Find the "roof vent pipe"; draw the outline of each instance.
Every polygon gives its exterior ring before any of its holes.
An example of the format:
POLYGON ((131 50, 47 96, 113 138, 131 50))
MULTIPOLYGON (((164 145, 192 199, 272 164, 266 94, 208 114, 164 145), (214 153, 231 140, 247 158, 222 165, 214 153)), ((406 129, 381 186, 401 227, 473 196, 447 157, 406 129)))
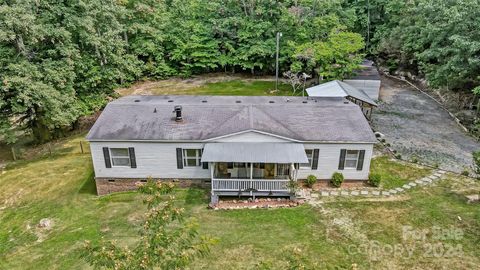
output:
POLYGON ((178 105, 177 104, 174 108, 175 117, 175 121, 177 122, 181 122, 183 120, 182 115, 182 106, 178 105))

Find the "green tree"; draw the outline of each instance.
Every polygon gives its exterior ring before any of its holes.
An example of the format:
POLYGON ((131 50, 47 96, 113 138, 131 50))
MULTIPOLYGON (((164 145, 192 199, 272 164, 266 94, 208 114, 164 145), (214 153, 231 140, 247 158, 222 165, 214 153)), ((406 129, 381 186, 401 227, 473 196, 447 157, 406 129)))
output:
POLYGON ((174 191, 174 185, 170 183, 155 182, 150 179, 147 183, 139 186, 139 192, 146 196, 144 202, 147 207, 146 219, 142 227, 139 241, 131 247, 122 247, 115 241, 104 242, 97 246, 89 242, 85 242, 85 247, 82 253, 82 257, 91 265, 96 268, 119 269, 183 269, 199 256, 205 255, 209 252, 209 248, 213 241, 205 237, 198 235, 197 225, 193 223, 185 223, 183 214, 184 210, 174 206, 174 196, 164 197, 174 191))

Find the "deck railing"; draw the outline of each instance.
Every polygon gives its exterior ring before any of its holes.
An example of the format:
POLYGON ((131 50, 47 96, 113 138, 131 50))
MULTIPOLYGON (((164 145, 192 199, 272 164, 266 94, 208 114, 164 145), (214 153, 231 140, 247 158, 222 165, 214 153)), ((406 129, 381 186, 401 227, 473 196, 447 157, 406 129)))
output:
POLYGON ((267 192, 282 192, 290 190, 288 184, 290 180, 286 179, 212 179, 212 187, 213 191, 242 191, 251 190, 267 192))

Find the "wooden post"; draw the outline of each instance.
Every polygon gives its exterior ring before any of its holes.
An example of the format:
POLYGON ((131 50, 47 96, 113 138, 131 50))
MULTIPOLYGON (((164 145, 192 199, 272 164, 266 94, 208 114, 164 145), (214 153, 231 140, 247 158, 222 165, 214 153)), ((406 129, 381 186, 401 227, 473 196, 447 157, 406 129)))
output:
POLYGON ((80 148, 82 155, 84 152, 82 142, 81 140, 80 142, 80 148))
POLYGON ((16 161, 17 159, 14 147, 12 145, 11 149, 13 160, 16 161))
POLYGON ((49 154, 52 155, 51 143, 48 143, 49 154))

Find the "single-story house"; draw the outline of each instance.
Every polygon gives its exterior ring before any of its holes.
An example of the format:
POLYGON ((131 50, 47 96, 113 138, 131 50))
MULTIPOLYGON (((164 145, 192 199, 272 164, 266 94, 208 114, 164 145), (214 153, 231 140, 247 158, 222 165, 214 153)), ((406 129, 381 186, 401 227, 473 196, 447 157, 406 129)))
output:
POLYGON ((137 183, 149 178, 161 181, 177 181, 182 184, 207 186, 211 188, 212 202, 216 202, 219 196, 291 196, 290 183, 314 174, 319 179, 330 179, 334 172, 342 172, 346 180, 367 180, 373 149, 376 139, 359 106, 343 98, 309 100, 301 97, 191 96, 127 96, 109 103, 87 135, 91 150, 98 194, 134 189, 137 183))
POLYGON ((365 92, 370 98, 374 100, 378 100, 381 86, 381 80, 379 72, 375 66, 373 61, 369 60, 364 60, 361 64, 359 69, 355 70, 353 76, 347 79, 343 80, 346 84, 347 83, 352 86, 365 92))
POLYGON ((377 106, 376 102, 366 94, 363 90, 355 88, 347 83, 338 80, 335 80, 311 87, 306 89, 308 96, 314 98, 346 98, 351 101, 360 106, 364 115, 367 119, 371 120, 372 111, 374 107, 378 107, 377 106))

